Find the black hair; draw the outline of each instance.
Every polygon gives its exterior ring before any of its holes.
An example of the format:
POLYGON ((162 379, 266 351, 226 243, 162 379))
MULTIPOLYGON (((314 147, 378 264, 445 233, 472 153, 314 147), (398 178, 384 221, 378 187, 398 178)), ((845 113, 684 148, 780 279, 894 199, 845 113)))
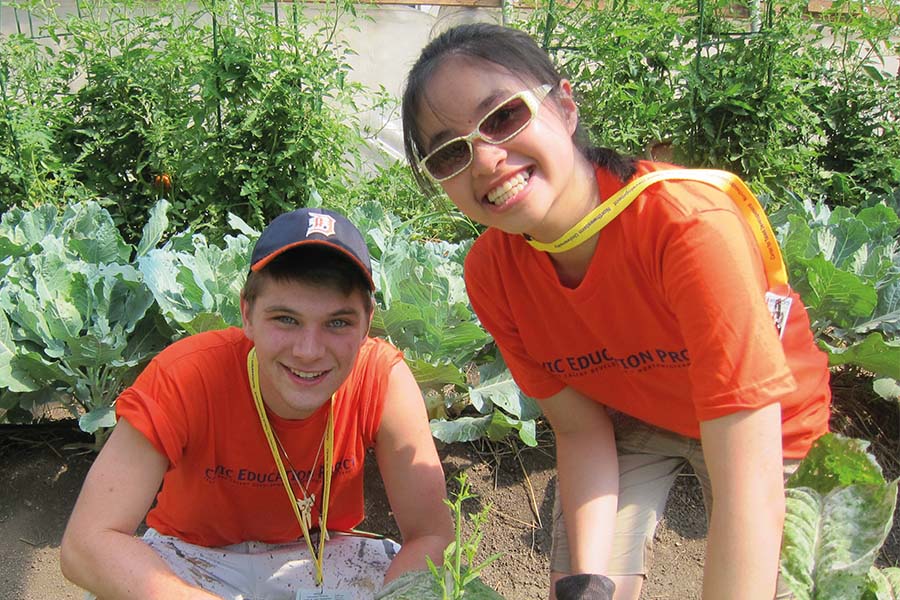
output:
MULTIPOLYGON (((453 57, 467 57, 498 65, 513 74, 521 74, 539 84, 550 84, 555 90, 563 77, 544 50, 525 32, 488 23, 474 23, 456 26, 446 31, 426 45, 408 74, 403 94, 401 111, 405 154, 418 185, 426 192, 434 192, 434 184, 420 169, 418 163, 424 152, 416 115, 422 104, 425 88, 436 70, 447 59, 453 57)), ((634 159, 626 157, 611 149, 590 146, 580 124, 573 138, 576 147, 588 161, 607 169, 624 182, 635 173, 634 159)))
POLYGON ((281 282, 298 282, 323 286, 337 290, 347 296, 358 290, 367 302, 366 308, 370 313, 374 307, 374 303, 368 281, 358 266, 341 252, 321 245, 303 245, 283 252, 258 272, 250 271, 240 296, 252 307, 260 292, 265 281, 270 280, 281 282))

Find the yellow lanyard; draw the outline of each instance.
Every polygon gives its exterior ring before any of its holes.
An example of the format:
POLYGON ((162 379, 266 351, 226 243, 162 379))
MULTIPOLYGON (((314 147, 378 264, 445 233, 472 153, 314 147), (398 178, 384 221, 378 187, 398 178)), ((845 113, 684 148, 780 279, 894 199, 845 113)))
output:
POLYGON ((529 238, 528 243, 538 250, 551 253, 559 253, 573 249, 597 233, 614 219, 649 186, 664 180, 688 180, 709 184, 726 193, 735 203, 748 223, 760 247, 770 287, 774 289, 787 289, 788 282, 786 269, 774 234, 763 210, 755 197, 740 178, 730 172, 708 169, 672 169, 651 172, 633 180, 598 206, 555 242, 543 243, 529 238))
MULTIPOLYGON (((259 367, 255 347, 247 355, 247 367, 251 390, 262 427, 285 489, 311 555, 315 564, 316 585, 323 584, 323 557, 327 531, 326 527, 331 485, 334 442, 334 398, 329 399, 329 410, 324 443, 324 482, 323 486, 321 516, 319 523, 320 536, 318 552, 316 552, 312 543, 309 529, 311 524, 311 506, 307 506, 305 515, 301 515, 300 505, 289 482, 284 465, 277 447, 274 433, 266 414, 259 383, 259 367)), ((310 472, 310 479, 314 475, 310 472)))

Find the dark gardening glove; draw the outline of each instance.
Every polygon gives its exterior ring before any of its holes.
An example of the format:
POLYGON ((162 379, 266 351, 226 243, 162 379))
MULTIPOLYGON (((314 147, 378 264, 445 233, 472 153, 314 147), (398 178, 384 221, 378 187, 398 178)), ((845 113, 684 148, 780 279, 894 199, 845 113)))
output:
POLYGON ((557 600, 612 600, 615 589, 615 583, 605 576, 592 574, 578 574, 564 577, 558 580, 555 585, 556 596, 557 600))

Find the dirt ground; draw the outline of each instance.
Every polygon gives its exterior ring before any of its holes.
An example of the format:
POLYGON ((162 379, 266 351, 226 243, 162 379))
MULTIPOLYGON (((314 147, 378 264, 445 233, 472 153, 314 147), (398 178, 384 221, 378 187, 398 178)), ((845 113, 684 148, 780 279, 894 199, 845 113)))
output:
MULTIPOLYGON (((63 579, 58 566, 59 545, 66 521, 94 455, 71 445, 89 440, 76 432, 74 422, 24 427, 0 426, 0 600, 80 600, 84 594, 63 579)), ((467 502, 466 513, 478 512, 484 505, 491 504, 480 552, 483 557, 499 552, 503 556, 484 571, 482 578, 508 600, 538 600, 545 597, 550 545, 550 515, 553 499, 554 463, 551 433, 544 431, 538 448, 523 448, 504 443, 453 444, 439 448, 451 491, 457 489, 452 477, 464 471, 478 499, 467 502)), ((706 524, 699 487, 693 475, 679 476, 656 536, 652 569, 641 600, 685 600, 699 598, 704 555, 706 524)), ((889 477, 897 477, 897 407, 864 399, 859 404, 878 408, 874 415, 858 407, 835 412, 834 429, 872 440, 887 436, 875 449, 889 477)), ((367 478, 367 518, 361 528, 397 536, 373 463, 369 460, 367 478)), ((878 563, 896 565, 900 559, 900 527, 896 521, 878 563)), ((836 391, 841 389, 840 379, 834 383, 836 391)), ((849 387, 841 392, 846 397, 852 391, 849 387)))

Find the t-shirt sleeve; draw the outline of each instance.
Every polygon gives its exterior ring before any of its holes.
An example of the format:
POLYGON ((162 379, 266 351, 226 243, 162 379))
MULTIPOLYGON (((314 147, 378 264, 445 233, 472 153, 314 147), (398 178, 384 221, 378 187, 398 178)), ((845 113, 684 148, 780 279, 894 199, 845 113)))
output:
POLYGON ((670 225, 662 232, 665 240, 659 265, 667 300, 683 334, 691 360, 690 375, 694 404, 698 420, 710 420, 742 410, 759 408, 776 401, 796 388, 796 383, 789 370, 782 346, 764 299, 767 286, 763 262, 754 238, 740 215, 731 210, 723 208, 700 211, 670 225))
POLYGON ((402 352, 386 341, 376 338, 366 353, 365 362, 360 373, 360 384, 369 391, 369 396, 362 404, 359 416, 365 447, 370 449, 374 445, 384 408, 391 371, 396 364, 404 360, 402 352))
POLYGON ((193 419, 201 419, 200 415, 188 415, 190 408, 186 403, 183 391, 165 371, 154 358, 132 385, 121 393, 116 402, 116 411, 118 418, 123 418, 133 427, 142 433, 154 447, 158 451, 168 459, 171 466, 177 465, 188 443, 189 432, 187 425, 193 419))
POLYGON ((509 304, 501 284, 502 280, 498 265, 486 259, 485 245, 479 239, 466 258, 464 275, 467 291, 473 310, 483 326, 494 339, 515 381, 525 394, 538 399, 545 399, 561 391, 565 385, 545 371, 541 366, 526 350, 513 317, 509 312, 509 304))

